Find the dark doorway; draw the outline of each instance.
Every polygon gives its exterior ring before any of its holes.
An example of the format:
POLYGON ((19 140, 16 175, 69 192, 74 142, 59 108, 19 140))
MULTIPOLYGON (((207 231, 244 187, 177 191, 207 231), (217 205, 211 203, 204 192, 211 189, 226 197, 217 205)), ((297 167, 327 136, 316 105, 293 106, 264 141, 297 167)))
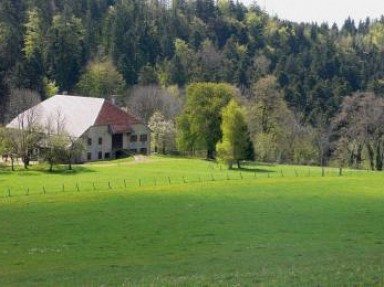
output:
POLYGON ((115 149, 122 149, 123 147, 123 135, 121 134, 114 134, 112 137, 112 148, 115 149))

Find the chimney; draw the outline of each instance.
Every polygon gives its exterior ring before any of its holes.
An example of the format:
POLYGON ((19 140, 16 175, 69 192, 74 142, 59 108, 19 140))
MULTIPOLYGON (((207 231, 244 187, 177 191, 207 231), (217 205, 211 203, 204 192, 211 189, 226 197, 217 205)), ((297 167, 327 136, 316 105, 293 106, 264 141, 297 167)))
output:
POLYGON ((118 105, 117 101, 118 103, 118 97, 119 99, 120 95, 111 95, 110 98, 112 104, 114 105, 118 105))

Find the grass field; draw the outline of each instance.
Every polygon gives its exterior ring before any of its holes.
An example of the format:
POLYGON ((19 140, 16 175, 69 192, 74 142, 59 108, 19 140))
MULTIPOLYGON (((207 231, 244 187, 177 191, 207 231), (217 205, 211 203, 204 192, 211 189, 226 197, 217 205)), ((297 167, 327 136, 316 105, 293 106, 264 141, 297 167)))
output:
POLYGON ((0 168, 0 286, 384 286, 384 177, 382 173, 345 171, 343 176, 338 176, 338 170, 327 169, 324 178, 318 168, 279 166, 250 166, 250 170, 226 172, 225 168, 210 162, 199 160, 153 157, 137 163, 131 160, 90 164, 76 167, 75 172, 58 172, 51 174, 38 170, 10 172, 0 168))

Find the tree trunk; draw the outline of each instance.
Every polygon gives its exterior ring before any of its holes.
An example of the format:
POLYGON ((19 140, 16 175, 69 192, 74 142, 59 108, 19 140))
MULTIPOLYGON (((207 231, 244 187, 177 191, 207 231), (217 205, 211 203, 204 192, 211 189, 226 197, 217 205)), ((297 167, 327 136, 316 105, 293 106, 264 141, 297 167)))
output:
POLYGON ((240 160, 237 160, 237 165, 238 169, 241 169, 241 165, 240 160))
POLYGON ((382 171, 383 169, 383 158, 382 154, 381 143, 377 145, 376 152, 376 168, 378 171, 382 171))
POLYGON ((209 150, 208 148, 207 153, 207 159, 214 159, 214 151, 213 150, 209 150))
POLYGON ((372 144, 367 144, 368 155, 370 164, 371 170, 374 170, 375 169, 374 156, 374 151, 371 145, 372 144))
POLYGON ((29 163, 29 159, 27 158, 23 158, 22 161, 24 165, 24 169, 28 169, 29 163))
POLYGON ((356 160, 356 164, 358 169, 361 169, 362 165, 362 156, 363 144, 359 144, 357 149, 356 160))
POLYGON ((69 152, 68 157, 68 170, 72 170, 72 152, 69 152))

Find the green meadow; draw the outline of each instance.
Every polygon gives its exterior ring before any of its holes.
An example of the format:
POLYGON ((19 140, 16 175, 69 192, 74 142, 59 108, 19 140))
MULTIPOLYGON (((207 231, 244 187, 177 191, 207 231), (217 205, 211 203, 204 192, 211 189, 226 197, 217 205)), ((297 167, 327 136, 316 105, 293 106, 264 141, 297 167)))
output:
POLYGON ((346 170, 341 177, 337 169, 326 169, 323 177, 320 168, 270 165, 251 165, 241 170, 227 171, 225 167, 206 160, 151 157, 135 161, 131 159, 76 166, 73 172, 61 170, 49 174, 42 166, 33 167, 28 171, 11 172, 0 167, 0 286, 384 286, 384 177, 382 173, 346 170))

